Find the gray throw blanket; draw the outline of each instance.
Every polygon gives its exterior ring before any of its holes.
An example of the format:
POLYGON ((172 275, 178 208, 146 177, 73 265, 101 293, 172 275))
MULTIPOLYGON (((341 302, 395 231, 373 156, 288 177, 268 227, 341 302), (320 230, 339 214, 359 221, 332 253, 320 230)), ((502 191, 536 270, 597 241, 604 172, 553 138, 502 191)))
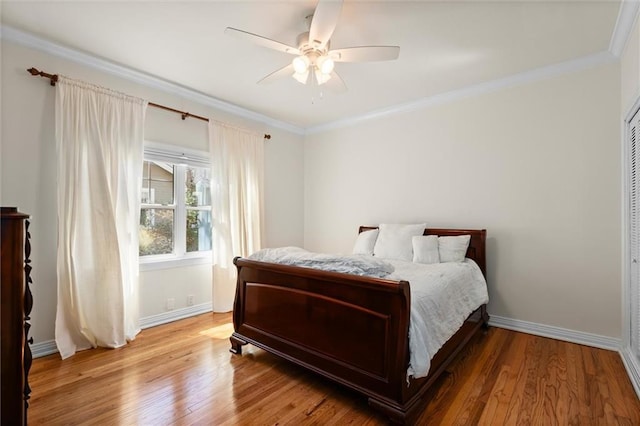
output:
POLYGON ((249 256, 248 259, 258 261, 313 268, 328 271, 380 278, 384 278, 395 270, 394 266, 387 262, 367 255, 338 255, 313 253, 298 247, 284 247, 282 248, 262 249, 249 256))

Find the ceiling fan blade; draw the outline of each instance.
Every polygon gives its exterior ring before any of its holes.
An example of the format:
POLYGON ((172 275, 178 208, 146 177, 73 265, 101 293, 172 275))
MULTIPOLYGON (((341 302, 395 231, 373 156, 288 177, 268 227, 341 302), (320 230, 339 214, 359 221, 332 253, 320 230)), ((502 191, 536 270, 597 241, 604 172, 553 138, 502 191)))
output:
POLYGON ((302 53, 296 47, 290 46, 280 42, 261 36, 248 32, 230 27, 225 28, 225 34, 233 36, 237 38, 246 40, 258 45, 268 48, 295 55, 299 55, 302 53))
POLYGON ((310 26, 309 35, 309 41, 312 42, 314 41, 318 43, 322 49, 329 41, 334 31, 341 13, 343 2, 342 0, 319 0, 315 10, 313 16, 310 26))
POLYGON ((347 87, 345 83, 341 77, 334 71, 330 74, 331 78, 320 87, 326 88, 328 90, 335 93, 343 93, 347 91, 347 87))
POLYGON ((257 84, 268 84, 273 82, 284 77, 291 77, 295 71, 292 64, 290 64, 278 70, 277 70, 266 76, 257 82, 257 84))
POLYGON ((363 46, 359 47, 354 47, 332 50, 327 54, 336 62, 368 62, 394 60, 399 57, 400 47, 398 46, 363 46))

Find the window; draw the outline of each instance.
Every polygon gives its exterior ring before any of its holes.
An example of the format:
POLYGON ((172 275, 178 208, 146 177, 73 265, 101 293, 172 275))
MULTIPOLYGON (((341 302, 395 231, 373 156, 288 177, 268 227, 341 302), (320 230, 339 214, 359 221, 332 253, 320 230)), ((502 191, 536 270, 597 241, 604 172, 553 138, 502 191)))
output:
POLYGON ((168 262, 184 259, 199 258, 210 259, 212 227, 210 188, 210 172, 207 159, 198 155, 155 149, 145 149, 145 156, 143 164, 143 173, 139 235, 139 252, 141 263, 168 262))

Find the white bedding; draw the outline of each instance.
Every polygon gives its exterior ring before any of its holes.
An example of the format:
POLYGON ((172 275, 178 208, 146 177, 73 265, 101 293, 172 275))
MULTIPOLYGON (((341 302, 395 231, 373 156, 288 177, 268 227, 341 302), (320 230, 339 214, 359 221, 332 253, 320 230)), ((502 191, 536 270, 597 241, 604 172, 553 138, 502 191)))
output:
POLYGON ((421 378, 427 375, 430 367, 430 360, 442 346, 462 325, 465 319, 481 305, 489 302, 486 282, 478 265, 472 259, 467 259, 463 262, 453 262, 430 264, 425 264, 394 260, 387 260, 395 267, 395 271, 385 278, 396 280, 405 280, 410 283, 411 299, 411 309, 409 333, 410 363, 407 373, 407 377, 421 378))
POLYGON ((381 278, 387 276, 394 271, 394 267, 389 262, 370 256, 357 254, 347 255, 335 255, 310 252, 298 247, 284 247, 280 248, 271 248, 259 250, 248 257, 251 260, 313 268, 329 271, 381 278))
POLYGON ((486 282, 478 265, 472 259, 467 259, 463 262, 452 262, 429 264, 424 264, 398 260, 375 258, 371 256, 355 255, 342 256, 312 253, 298 247, 286 247, 277 249, 263 249, 251 255, 248 259, 268 262, 309 267, 326 270, 397 280, 405 280, 410 283, 411 299, 411 307, 409 335, 410 363, 407 372, 407 379, 424 377, 428 374, 431 359, 442 346, 461 326, 466 318, 481 305, 488 302, 486 282))

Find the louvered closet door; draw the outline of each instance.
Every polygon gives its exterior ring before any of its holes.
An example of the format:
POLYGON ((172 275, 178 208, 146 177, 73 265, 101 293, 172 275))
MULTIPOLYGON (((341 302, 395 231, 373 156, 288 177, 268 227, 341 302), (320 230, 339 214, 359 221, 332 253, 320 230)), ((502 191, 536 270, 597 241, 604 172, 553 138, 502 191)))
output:
POLYGON ((631 317, 631 346, 632 352, 640 363, 640 157, 640 111, 637 111, 630 123, 629 140, 629 176, 630 180, 629 184, 630 190, 629 196, 630 248, 630 281, 631 287, 630 291, 631 317))

